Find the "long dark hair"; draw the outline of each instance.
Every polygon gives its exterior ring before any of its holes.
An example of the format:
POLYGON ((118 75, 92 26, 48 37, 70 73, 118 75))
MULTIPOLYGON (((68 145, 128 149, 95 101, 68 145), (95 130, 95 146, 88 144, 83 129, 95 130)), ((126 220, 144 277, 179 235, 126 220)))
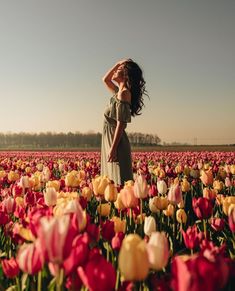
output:
POLYGON ((143 95, 145 95, 149 97, 145 88, 145 83, 146 83, 143 77, 143 73, 141 69, 138 64, 133 61, 132 59, 128 59, 124 64, 127 79, 126 84, 127 88, 130 90, 131 96, 131 115, 134 116, 139 115, 141 114, 141 110, 144 105, 143 99, 143 95))

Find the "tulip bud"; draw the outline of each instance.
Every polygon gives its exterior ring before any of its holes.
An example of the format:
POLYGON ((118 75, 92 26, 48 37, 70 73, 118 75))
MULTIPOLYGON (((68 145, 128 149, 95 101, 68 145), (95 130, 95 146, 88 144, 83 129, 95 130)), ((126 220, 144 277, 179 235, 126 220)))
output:
POLYGON ((111 221, 115 222, 114 223, 114 229, 115 233, 121 232, 124 233, 126 232, 126 220, 122 220, 118 217, 114 216, 115 217, 112 217, 111 221))
POLYGON ((227 187, 231 187, 232 185, 232 183, 230 179, 228 178, 230 177, 226 177, 225 180, 225 186, 227 187))
POLYGON ((193 209, 196 215, 199 219, 205 219, 209 218, 212 214, 213 210, 213 206, 210 200, 209 200, 205 198, 201 197, 197 199, 194 197, 192 201, 192 203, 193 209))
POLYGON ((134 187, 132 186, 124 186, 123 190, 122 188, 119 194, 123 205, 124 205, 125 208, 134 208, 138 206, 139 202, 139 201, 136 197, 134 193, 134 187))
POLYGON ((105 217, 109 216, 111 208, 111 205, 108 203, 104 203, 99 205, 98 204, 97 211, 100 215, 105 217))
POLYGON ((172 184, 170 187, 168 194, 168 200, 173 204, 178 204, 182 199, 182 191, 179 185, 180 184, 172 184))
POLYGON ((201 174, 200 178, 203 184, 206 186, 212 185, 213 181, 213 174, 211 169, 206 171, 202 170, 201 169, 201 174))
POLYGON ((183 235, 185 246, 190 249, 193 249, 199 246, 199 233, 198 233, 196 225, 192 226, 194 227, 188 227, 187 231, 185 233, 184 230, 181 230, 181 231, 183 235))
POLYGON ((44 192, 44 200, 46 205, 50 207, 51 206, 52 206, 56 205, 57 199, 57 193, 54 187, 48 187, 44 192))
POLYGON ((117 197, 117 188, 116 188, 114 183, 112 182, 110 182, 106 187, 104 193, 104 197, 106 201, 108 201, 112 202, 116 201, 117 197))
POLYGON ((178 209, 176 212, 176 220, 180 223, 186 223, 187 219, 187 215, 184 209, 178 209))
POLYGON ((84 187, 82 190, 81 196, 87 199, 87 201, 90 201, 92 197, 92 189, 89 187, 84 187))
POLYGON ((160 194, 165 195, 167 191, 167 186, 165 181, 163 180, 161 180, 157 182, 157 189, 160 194))
POLYGON ((29 188, 29 177, 27 176, 22 176, 19 183, 19 186, 25 189, 25 188, 29 188))
POLYGON ((190 189, 190 184, 185 177, 181 183, 181 186, 182 192, 188 192, 190 189))
POLYGON ((156 213, 160 210, 156 207, 154 200, 155 196, 154 198, 150 198, 149 201, 149 208, 152 213, 156 213))
POLYGON ((20 272, 18 264, 15 258, 13 257, 9 258, 11 259, 3 259, 1 260, 1 264, 4 275, 8 278, 12 278, 16 277, 19 273, 20 272))
POLYGON ((163 210, 167 208, 168 204, 169 203, 167 198, 165 197, 159 196, 161 197, 157 196, 153 198, 154 204, 159 210, 163 210))
POLYGON ((149 217, 145 217, 144 224, 144 231, 145 235, 150 236, 151 236, 151 233, 156 231, 156 227, 157 229, 155 218, 151 216, 147 216, 149 217))
POLYGON ((206 188, 204 188, 203 191, 203 197, 211 200, 215 199, 216 195, 216 191, 212 189, 206 188))
POLYGON ((213 188, 219 192, 223 189, 224 185, 222 181, 215 180, 213 183, 213 188))
POLYGON ((118 261, 121 274, 126 281, 139 281, 143 280, 147 277, 149 269, 149 264, 147 250, 145 241, 141 239, 139 235, 135 234, 129 234, 123 240, 119 255, 118 261))
POLYGON ((61 190, 60 189, 60 181, 56 180, 52 181, 48 181, 46 184, 46 188, 51 188, 52 187, 57 191, 61 190))
POLYGON ((120 194, 121 193, 118 193, 117 198, 117 199, 114 203, 115 208, 119 210, 121 210, 125 209, 125 206, 123 205, 122 200, 120 194))
POLYGON ((146 198, 148 195, 148 191, 149 191, 147 182, 143 175, 138 175, 137 179, 135 180, 134 187, 134 193, 137 198, 142 199, 146 198))
POLYGON ((169 217, 173 216, 175 211, 175 209, 173 205, 171 204, 168 205, 166 210, 163 210, 164 215, 168 216, 169 217))

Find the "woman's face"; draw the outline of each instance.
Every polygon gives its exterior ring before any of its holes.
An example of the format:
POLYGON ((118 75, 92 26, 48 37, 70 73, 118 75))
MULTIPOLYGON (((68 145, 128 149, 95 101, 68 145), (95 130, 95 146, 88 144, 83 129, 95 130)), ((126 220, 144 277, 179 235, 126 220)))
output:
POLYGON ((119 66, 114 73, 112 79, 118 82, 122 82, 125 81, 126 77, 125 67, 124 64, 123 64, 119 66))

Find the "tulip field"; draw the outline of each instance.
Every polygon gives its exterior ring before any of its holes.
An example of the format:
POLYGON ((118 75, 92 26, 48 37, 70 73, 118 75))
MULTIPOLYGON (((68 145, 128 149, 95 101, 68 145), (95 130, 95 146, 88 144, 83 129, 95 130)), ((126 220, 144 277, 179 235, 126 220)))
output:
POLYGON ((89 290, 93 291, 126 290, 171 290, 175 291, 200 290, 212 291, 217 290, 235 290, 235 152, 133 152, 132 156, 134 177, 134 181, 126 181, 125 186, 116 186, 107 176, 100 176, 100 152, 7 152, 1 151, 0 159, 0 290, 89 290))

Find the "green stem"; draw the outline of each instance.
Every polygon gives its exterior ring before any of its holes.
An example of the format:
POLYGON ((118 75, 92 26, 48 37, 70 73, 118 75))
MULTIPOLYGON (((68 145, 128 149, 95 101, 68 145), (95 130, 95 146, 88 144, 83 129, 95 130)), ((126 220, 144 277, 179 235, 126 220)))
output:
POLYGON ((130 229, 132 225, 132 209, 130 208, 129 220, 130 224, 130 229))
POLYGON ((42 289, 42 273, 40 270, 38 274, 37 290, 37 291, 41 291, 42 289))
POLYGON ((119 284, 120 273, 119 269, 117 269, 116 282, 115 286, 115 290, 118 290, 119 284))
POLYGON ((203 224, 204 230, 205 240, 207 237, 206 224, 206 219, 203 219, 203 224))
POLYGON ((21 290, 20 283, 18 275, 16 278, 16 282, 17 290, 20 291, 21 290))
POLYGON ((56 284, 56 291, 61 291, 63 290, 63 286, 64 272, 63 268, 62 267, 59 271, 59 272, 56 284))

